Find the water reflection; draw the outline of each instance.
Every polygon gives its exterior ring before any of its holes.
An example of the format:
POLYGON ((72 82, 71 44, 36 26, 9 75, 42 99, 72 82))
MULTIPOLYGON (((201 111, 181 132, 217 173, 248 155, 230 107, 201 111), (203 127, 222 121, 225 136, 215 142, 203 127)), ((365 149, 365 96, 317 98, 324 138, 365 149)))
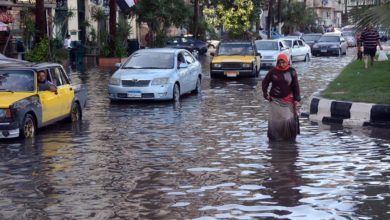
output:
POLYGON ((272 142, 269 147, 270 149, 270 163, 272 166, 270 175, 270 179, 263 184, 273 192, 271 194, 273 199, 278 205, 282 206, 291 207, 299 205, 299 201, 302 197, 298 188, 297 187, 302 185, 302 179, 297 170, 298 168, 296 164, 299 156, 298 149, 295 142, 272 142))

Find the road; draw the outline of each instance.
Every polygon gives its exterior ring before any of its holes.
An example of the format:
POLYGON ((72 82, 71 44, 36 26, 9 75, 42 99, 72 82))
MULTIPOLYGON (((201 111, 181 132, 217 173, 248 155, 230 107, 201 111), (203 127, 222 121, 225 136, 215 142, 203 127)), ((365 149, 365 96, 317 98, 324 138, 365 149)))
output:
MULTIPOLYGON (((334 126, 310 123, 307 119, 301 119, 301 134, 295 143, 269 144, 266 137, 268 104, 254 88, 261 79, 210 79, 208 71, 210 57, 201 57, 205 75, 201 94, 187 96, 177 105, 167 102, 131 102, 110 104, 107 94, 107 86, 112 71, 97 68, 72 73, 73 78, 77 81, 87 84, 89 89, 89 100, 82 124, 59 123, 40 130, 37 137, 31 140, 0 141, 0 219, 238 219, 390 219, 390 135, 388 130, 334 126)), ((292 65, 298 70, 304 104, 312 93, 326 86, 354 56, 354 50, 350 49, 347 56, 313 58, 309 63, 296 63, 292 65)))

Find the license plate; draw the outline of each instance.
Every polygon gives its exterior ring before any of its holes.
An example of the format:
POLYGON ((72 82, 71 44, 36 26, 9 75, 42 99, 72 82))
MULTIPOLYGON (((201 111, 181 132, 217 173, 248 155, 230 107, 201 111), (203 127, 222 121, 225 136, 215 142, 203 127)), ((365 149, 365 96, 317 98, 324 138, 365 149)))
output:
POLYGON ((326 53, 328 51, 326 49, 322 49, 321 51, 322 53, 326 53))
POLYGON ((142 93, 139 91, 128 91, 127 97, 130 98, 141 98, 142 97, 142 93))
POLYGON ((228 77, 237 77, 239 74, 239 72, 225 72, 225 75, 228 77))

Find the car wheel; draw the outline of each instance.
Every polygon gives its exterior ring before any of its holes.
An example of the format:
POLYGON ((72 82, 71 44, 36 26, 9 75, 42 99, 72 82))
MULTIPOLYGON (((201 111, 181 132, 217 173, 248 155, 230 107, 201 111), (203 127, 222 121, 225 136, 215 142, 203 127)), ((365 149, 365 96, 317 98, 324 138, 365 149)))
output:
POLYGON ((174 86, 173 91, 173 101, 175 102, 179 102, 180 100, 180 88, 177 82, 174 86))
POLYGON ((193 91, 193 93, 197 94, 201 93, 201 79, 199 76, 196 83, 196 87, 193 91))
POLYGON ((23 120, 22 127, 20 130, 20 133, 23 138, 33 138, 35 135, 36 131, 36 127, 34 119, 32 115, 30 114, 26 114, 23 120))
POLYGON ((310 60, 310 55, 308 54, 306 54, 304 61, 307 62, 311 61, 310 60))
POLYGON ((81 109, 78 103, 74 103, 71 110, 70 121, 73 122, 81 121, 82 118, 82 114, 81 109))

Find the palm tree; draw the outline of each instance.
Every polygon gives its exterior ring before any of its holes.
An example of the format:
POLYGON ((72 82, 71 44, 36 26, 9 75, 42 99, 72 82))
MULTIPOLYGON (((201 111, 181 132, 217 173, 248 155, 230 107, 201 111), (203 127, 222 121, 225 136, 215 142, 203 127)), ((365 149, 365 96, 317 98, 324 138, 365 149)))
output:
POLYGON ((359 29, 361 29, 369 25, 380 26, 384 29, 386 30, 390 30, 390 13, 388 13, 390 10, 390 2, 386 0, 386 3, 373 6, 365 6, 357 7, 353 8, 350 12, 350 14, 353 20, 356 24, 359 29))
POLYGON ((35 25, 36 29, 35 42, 36 44, 40 42, 45 36, 46 32, 46 19, 44 5, 44 0, 36 0, 35 9, 35 19, 36 17, 35 25))
POLYGON ((105 41, 105 34, 104 36, 105 31, 102 26, 103 26, 103 22, 105 21, 105 16, 104 9, 101 7, 100 7, 97 6, 93 8, 91 16, 93 20, 97 22, 97 45, 99 50, 100 50, 102 45, 101 43, 104 41, 105 41))

